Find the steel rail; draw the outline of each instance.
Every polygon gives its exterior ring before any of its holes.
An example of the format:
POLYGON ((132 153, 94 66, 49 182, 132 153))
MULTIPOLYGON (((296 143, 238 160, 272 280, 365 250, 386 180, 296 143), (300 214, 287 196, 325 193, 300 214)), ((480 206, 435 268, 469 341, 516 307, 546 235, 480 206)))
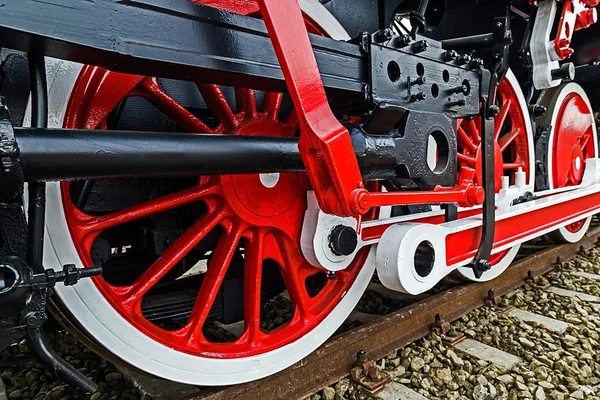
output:
POLYGON ((575 256, 578 252, 595 247, 600 241, 600 226, 590 230, 579 243, 558 245, 527 257, 515 263, 503 274, 490 282, 462 284, 447 291, 434 295, 414 304, 333 338, 302 360, 286 369, 276 374, 257 381, 218 389, 209 389, 201 394, 188 397, 187 400, 234 400, 266 398, 274 400, 281 399, 299 399, 312 393, 329 384, 347 376, 356 360, 356 354, 361 350, 366 351, 370 359, 379 359, 429 334, 438 315, 443 316, 444 320, 450 322, 454 321, 471 311, 484 305, 490 290, 494 290, 497 296, 503 295, 523 285, 528 277, 542 275, 554 269, 557 262, 563 262, 575 256))

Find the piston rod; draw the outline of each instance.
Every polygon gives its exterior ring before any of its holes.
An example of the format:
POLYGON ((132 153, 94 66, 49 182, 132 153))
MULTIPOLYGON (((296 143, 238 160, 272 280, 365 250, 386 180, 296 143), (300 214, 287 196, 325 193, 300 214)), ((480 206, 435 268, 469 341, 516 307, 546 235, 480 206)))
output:
POLYGON ((25 181, 48 181, 138 177, 157 177, 218 174, 261 173, 281 171, 299 171, 304 169, 297 145, 298 139, 293 137, 246 137, 230 135, 217 135, 171 132, 142 132, 56 129, 15 128, 15 135, 19 149, 25 181))
MULTIPOLYGON (((305 171, 298 147, 298 137, 244 136, 173 132, 147 132, 59 129, 14 128, 14 133, 19 149, 21 164, 25 181, 32 182, 113 178, 154 177, 288 172, 305 171)), ((395 159, 389 155, 382 158, 377 150, 382 148, 381 139, 353 134, 352 138, 357 158, 365 179, 387 179, 395 177, 395 159)), ((392 139, 386 149, 387 153, 394 152, 392 139)))

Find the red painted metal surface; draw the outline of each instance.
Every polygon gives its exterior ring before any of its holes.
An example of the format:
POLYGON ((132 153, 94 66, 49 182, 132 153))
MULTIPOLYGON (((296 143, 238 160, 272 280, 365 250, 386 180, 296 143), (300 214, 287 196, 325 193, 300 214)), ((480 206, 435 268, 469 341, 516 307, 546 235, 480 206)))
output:
MULTIPOLYGON (((495 120, 495 128, 494 132, 495 140, 495 169, 494 173, 496 190, 500 190, 502 176, 509 176, 514 185, 514 173, 520 168, 525 172, 528 181, 531 173, 529 163, 529 147, 526 127, 528 122, 519 105, 516 90, 506 78, 499 86, 497 90, 497 97, 500 102, 500 111, 495 120)), ((479 117, 474 119, 459 119, 457 123, 457 138, 459 171, 466 178, 470 177, 470 181, 478 185, 482 185, 482 168, 481 121, 479 117)))
POLYGON ((257 1, 249 0, 240 1, 238 0, 191 0, 192 2, 213 7, 243 15, 251 15, 259 13, 259 7, 257 1))
POLYGON ((341 215, 360 215, 368 211, 370 207, 366 203, 366 194, 348 131, 337 120, 329 107, 317 65, 298 3, 294 0, 259 0, 260 9, 285 78, 287 86, 300 121, 301 132, 299 146, 304 163, 320 206, 325 212, 341 215))
POLYGON ((556 36, 554 43, 555 51, 561 61, 568 58, 573 54, 574 50, 570 47, 573 34, 576 30, 584 29, 597 22, 598 15, 596 7, 600 2, 600 0, 565 0, 556 36))
MULTIPOLYGON (((555 204, 541 209, 531 210, 526 214, 504 219, 496 222, 496 227, 494 239, 494 247, 498 247, 539 232, 553 226, 560 226, 560 222, 565 222, 575 217, 582 216, 588 212, 597 211, 600 207, 600 193, 594 193, 560 204, 555 204)), ((463 262, 474 256, 479 245, 481 227, 449 235, 446 240, 447 264, 451 264, 463 262)))
POLYGON ((373 193, 369 194, 369 204, 373 207, 378 207, 388 205, 392 202, 395 204, 427 204, 450 203, 455 203, 462 207, 470 207, 483 204, 485 196, 484 189, 480 186, 467 183, 453 188, 445 188, 439 185, 431 191, 413 191, 385 193, 373 193))
MULTIPOLYGON (((560 105, 554 128, 554 136, 552 146, 552 169, 553 187, 558 188, 578 185, 582 180, 586 159, 595 157, 593 138, 593 124, 595 123, 592 112, 582 97, 576 93, 570 93, 560 105)), ((573 233, 579 231, 584 225, 584 221, 579 221, 566 226, 566 229, 573 233)))
MULTIPOLYGON (((511 84, 506 78, 497 88, 497 99, 500 104, 500 111, 495 119, 494 130, 495 141, 494 145, 495 157, 494 175, 496 192, 500 190, 502 186, 501 176, 509 176, 511 185, 515 183, 514 173, 520 168, 526 173, 526 181, 528 182, 531 174, 529 162, 530 156, 526 125, 529 123, 519 104, 516 89, 511 84)), ((467 183, 483 185, 482 167, 481 117, 473 119, 462 119, 457 122, 457 153, 460 177, 468 177, 467 183)), ((507 250, 491 255, 489 261, 492 266, 501 260, 508 252, 507 250)))
MULTIPOLYGON (((281 173, 276 185, 270 188, 263 185, 258 175, 199 177, 196 184, 189 189, 154 199, 102 216, 89 215, 76 208, 71 199, 68 183, 62 183, 63 204, 70 231, 84 265, 92 266, 90 251, 95 238, 105 230, 119 227, 129 222, 195 202, 202 202, 207 210, 204 216, 197 220, 162 253, 132 285, 116 287, 102 278, 95 278, 94 282, 111 305, 131 324, 158 342, 183 352, 210 357, 233 358, 263 353, 283 346, 307 334, 330 313, 350 287, 366 258, 368 250, 361 251, 349 268, 336 274, 316 296, 308 296, 305 279, 323 270, 311 266, 300 252, 300 234, 306 203, 306 192, 311 188, 305 173, 281 173), (204 238, 217 227, 222 232, 213 253, 191 315, 186 325, 174 331, 165 330, 151 323, 142 315, 141 306, 143 296, 204 238), (211 343, 204 337, 202 329, 235 251, 240 246, 244 248, 244 315, 245 331, 239 339, 230 343, 211 343), (270 332, 265 332, 260 325, 260 303, 262 264, 266 259, 277 263, 293 304, 293 316, 290 321, 270 332)), ((293 110, 283 121, 280 112, 283 93, 265 93, 261 107, 254 93, 251 89, 235 89, 236 110, 231 108, 219 86, 208 84, 197 84, 198 89, 211 113, 218 122, 215 126, 208 126, 164 91, 155 78, 114 73, 97 67, 85 66, 77 82, 70 100, 64 125, 69 128, 106 129, 106 117, 123 99, 134 96, 143 97, 184 130, 212 134, 225 132, 241 135, 268 134, 282 136, 293 136, 298 126, 298 118, 293 110)))

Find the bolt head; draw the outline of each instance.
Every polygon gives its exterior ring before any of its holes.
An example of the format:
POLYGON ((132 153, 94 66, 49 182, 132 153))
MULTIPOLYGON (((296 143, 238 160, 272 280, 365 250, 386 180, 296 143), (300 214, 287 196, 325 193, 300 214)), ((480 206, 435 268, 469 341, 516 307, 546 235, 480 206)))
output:
POLYGON ((348 256, 352 254, 356 249, 358 245, 358 236, 355 230, 348 226, 342 225, 338 225, 332 229, 329 238, 329 245, 333 253, 339 256, 348 256))
POLYGON ((487 260, 478 260, 475 266, 477 270, 481 271, 482 272, 488 271, 491 267, 491 266, 487 260))
POLYGON ((490 116, 494 117, 498 115, 500 111, 500 110, 499 106, 495 105, 491 105, 488 110, 490 115, 490 116))

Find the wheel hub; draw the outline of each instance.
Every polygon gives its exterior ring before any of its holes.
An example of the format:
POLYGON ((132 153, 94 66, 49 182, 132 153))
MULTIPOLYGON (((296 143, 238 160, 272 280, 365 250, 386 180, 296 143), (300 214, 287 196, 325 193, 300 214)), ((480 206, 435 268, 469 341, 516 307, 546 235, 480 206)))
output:
POLYGON ((571 179, 575 182, 580 182, 583 176, 584 158, 583 149, 579 143, 573 147, 572 156, 572 163, 570 173, 571 179))
POLYGON ((225 193, 225 198, 236 215, 249 223, 259 225, 273 225, 273 217, 277 217, 277 221, 286 219, 285 213, 293 213, 304 208, 305 200, 305 194, 307 189, 305 180, 299 174, 289 173, 279 174, 261 174, 243 175, 221 176, 220 183, 225 193))

